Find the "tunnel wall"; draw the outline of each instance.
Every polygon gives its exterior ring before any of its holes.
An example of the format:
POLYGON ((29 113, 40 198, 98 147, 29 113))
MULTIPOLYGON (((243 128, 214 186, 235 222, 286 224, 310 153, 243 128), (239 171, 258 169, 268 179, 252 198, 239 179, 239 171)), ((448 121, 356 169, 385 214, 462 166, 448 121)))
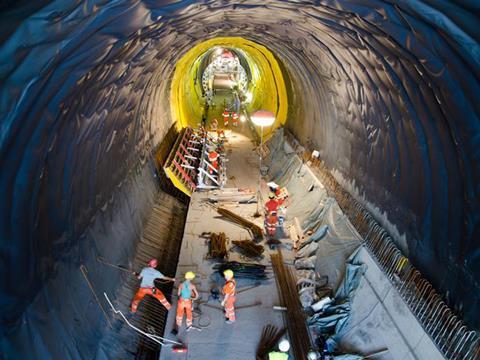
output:
MULTIPOLYGON (((291 81, 288 126, 306 146, 320 149, 322 158, 338 179, 383 219, 413 262, 471 325, 478 328, 479 290, 479 143, 478 98, 479 88, 478 5, 474 2, 403 1, 398 3, 375 1, 258 2, 250 1, 242 3, 181 1, 161 4, 155 1, 93 1, 81 3, 66 1, 46 2, 35 8, 25 2, 12 2, 2 5, 2 43, 0 53, 0 80, 1 86, 0 190, 4 197, 0 203, 2 339, 2 351, 14 354, 23 346, 31 346, 34 353, 61 353, 63 344, 42 342, 47 330, 26 324, 54 321, 39 303, 46 300, 54 310, 65 300, 60 290, 69 283, 63 276, 61 264, 77 269, 82 260, 73 249, 88 245, 85 235, 91 229, 104 232, 104 246, 135 240, 133 232, 117 238, 114 226, 93 227, 96 221, 108 223, 100 214, 108 211, 111 223, 133 224, 129 218, 135 212, 141 218, 151 205, 138 194, 153 181, 153 172, 147 170, 151 152, 172 124, 168 90, 176 62, 196 43, 218 36, 240 36, 266 46, 278 57, 291 81), (122 192, 132 205, 113 206, 122 192), (54 279, 58 281, 54 287, 47 286, 54 279)), ((48 328, 49 335, 67 339, 69 355, 78 358, 86 345, 95 346, 101 324, 89 322, 88 316, 75 317, 62 317, 62 326, 48 328)), ((86 313, 102 315, 93 305, 86 313)), ((82 296, 89 296, 86 288, 81 289, 82 296)), ((133 248, 122 244, 127 253, 133 248)))

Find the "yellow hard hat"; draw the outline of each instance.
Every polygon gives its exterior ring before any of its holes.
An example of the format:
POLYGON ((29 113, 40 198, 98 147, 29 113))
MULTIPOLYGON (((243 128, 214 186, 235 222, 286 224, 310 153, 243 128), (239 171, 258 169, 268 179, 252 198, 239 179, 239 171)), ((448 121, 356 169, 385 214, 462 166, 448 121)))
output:
POLYGON ((223 273, 225 277, 232 278, 234 275, 233 271, 229 269, 228 269, 223 272, 223 273))
POLYGON ((186 272, 185 277, 185 279, 190 280, 194 279, 195 277, 195 273, 191 271, 187 271, 189 272, 186 272))

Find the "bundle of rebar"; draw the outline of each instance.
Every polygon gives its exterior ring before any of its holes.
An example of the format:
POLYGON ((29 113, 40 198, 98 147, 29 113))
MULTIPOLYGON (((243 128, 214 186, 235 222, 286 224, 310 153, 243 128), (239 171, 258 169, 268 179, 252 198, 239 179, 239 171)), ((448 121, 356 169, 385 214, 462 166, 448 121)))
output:
POLYGON ((241 241, 232 241, 233 244, 239 247, 244 255, 253 258, 262 256, 263 252, 264 252, 264 248, 262 245, 258 245, 253 242, 254 241, 248 240, 243 240, 241 241))
POLYGON ((217 259, 222 260, 226 258, 228 253, 227 251, 226 242, 226 237, 225 233, 222 232, 218 234, 213 232, 210 236, 209 245, 208 257, 211 259, 217 259))
POLYGON ((269 352, 276 347, 276 345, 285 333, 286 329, 281 329, 281 330, 276 327, 272 325, 266 325, 263 329, 259 344, 258 345, 256 355, 256 360, 266 360, 269 352))
POLYGON ((291 268, 285 266, 280 248, 276 254, 271 254, 271 260, 273 269, 282 304, 288 310, 283 314, 286 321, 289 335, 291 342, 293 354, 296 360, 307 360, 307 354, 312 347, 310 341, 309 332, 304 314, 298 295, 295 277, 291 268))
POLYGON ((233 261, 214 265, 213 268, 219 272, 223 277, 223 271, 229 269, 233 271, 236 278, 244 278, 248 279, 263 280, 268 278, 265 272, 266 266, 259 264, 249 263, 245 263, 233 261))
POLYGON ((236 214, 229 210, 224 208, 218 208, 217 211, 219 214, 233 222, 246 229, 250 231, 255 240, 260 241, 263 239, 263 229, 254 223, 237 214, 236 214))

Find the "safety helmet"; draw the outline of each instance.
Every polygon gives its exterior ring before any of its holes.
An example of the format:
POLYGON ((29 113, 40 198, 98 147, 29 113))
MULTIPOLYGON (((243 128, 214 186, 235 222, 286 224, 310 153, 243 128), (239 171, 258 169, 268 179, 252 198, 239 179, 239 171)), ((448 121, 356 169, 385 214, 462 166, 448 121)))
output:
POLYGON ((234 275, 233 271, 230 269, 226 269, 228 270, 223 271, 224 276, 228 278, 232 278, 234 275))
POLYGON ((312 350, 308 352, 307 357, 310 360, 318 360, 319 358, 319 356, 317 352, 312 350))
POLYGON ((269 199, 274 199, 275 198, 275 194, 272 192, 270 192, 269 195, 269 199))
POLYGON ((158 263, 157 259, 151 259, 148 263, 149 266, 153 268, 156 268, 158 264, 158 263))
POLYGON ((283 339, 279 342, 278 346, 280 351, 284 352, 288 352, 290 348, 290 344, 288 340, 287 339, 283 339))
POLYGON ((185 273, 185 279, 190 280, 194 279, 195 277, 195 273, 191 271, 189 271, 185 273))

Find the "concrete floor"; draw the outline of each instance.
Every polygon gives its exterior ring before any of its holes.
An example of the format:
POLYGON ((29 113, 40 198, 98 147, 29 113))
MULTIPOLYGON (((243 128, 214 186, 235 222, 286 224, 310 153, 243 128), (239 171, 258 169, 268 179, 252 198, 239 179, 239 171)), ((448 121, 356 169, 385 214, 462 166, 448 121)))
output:
MULTIPOLYGON (((199 322, 203 323, 211 319, 211 324, 200 332, 196 330, 186 332, 184 323, 177 338, 188 346, 188 353, 174 353, 167 346, 162 349, 160 359, 193 359, 198 360, 220 358, 226 360, 235 360, 254 359, 261 332, 264 325, 271 324, 283 327, 282 313, 273 311, 272 307, 279 304, 278 292, 270 270, 270 279, 254 289, 243 292, 237 296, 236 306, 248 305, 260 300, 261 306, 237 310, 237 322, 230 325, 225 323, 223 312, 201 305, 202 315, 199 322)), ((216 283, 211 278, 213 262, 205 259, 208 250, 204 238, 199 237, 202 232, 224 232, 232 240, 251 239, 250 233, 238 226, 219 218, 214 208, 203 202, 209 196, 209 192, 195 192, 191 199, 176 276, 177 279, 183 279, 184 273, 190 270, 195 271, 197 275, 195 281, 198 289, 207 291, 201 294, 203 299, 207 299, 209 290, 214 286, 223 286, 223 279, 216 283)), ((250 189, 255 192, 258 186, 259 160, 250 137, 247 125, 243 124, 227 134, 229 140, 226 146, 229 161, 227 167, 228 182, 226 188, 242 187, 250 189)), ((262 226, 263 218, 253 218, 257 204, 242 205, 230 203, 224 205, 229 209, 253 221, 262 226)), ((170 333, 175 321, 176 303, 169 313, 165 334, 169 339, 176 339, 170 333)), ((252 260, 243 258, 236 251, 230 251, 229 260, 253 262, 252 260)), ((237 279, 237 289, 252 285, 252 280, 237 279)), ((267 265, 270 264, 269 250, 267 246, 263 260, 257 262, 267 265)), ((290 251, 284 251, 286 258, 292 258, 290 251)), ((263 182, 262 191, 266 195, 267 185, 263 182)), ((211 305, 221 306, 212 300, 211 305)), ((193 323, 198 326, 198 317, 193 323)))

